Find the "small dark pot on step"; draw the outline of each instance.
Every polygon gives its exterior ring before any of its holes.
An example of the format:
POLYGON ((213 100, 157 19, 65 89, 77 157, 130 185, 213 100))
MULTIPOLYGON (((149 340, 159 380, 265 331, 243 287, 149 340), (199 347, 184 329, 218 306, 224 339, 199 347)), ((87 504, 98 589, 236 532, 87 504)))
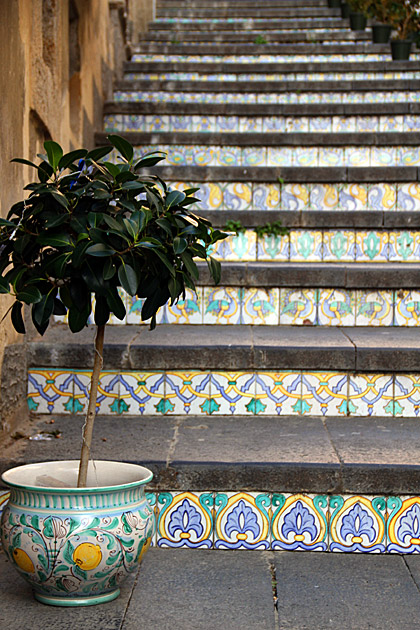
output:
POLYGON ((392 28, 390 25, 379 23, 372 25, 372 43, 388 43, 391 34, 392 28))
POLYGON ((391 40, 391 51, 393 60, 409 60, 412 44, 412 40, 391 40))
POLYGON ((367 20, 366 16, 362 13, 350 12, 350 26, 351 30, 358 31, 364 31, 367 25, 367 20))
POLYGON ((340 8, 341 4, 341 0, 328 0, 328 7, 333 8, 340 8))
POLYGON ((342 4, 341 2, 341 17, 344 18, 348 18, 350 15, 351 10, 350 6, 347 2, 343 2, 342 4))

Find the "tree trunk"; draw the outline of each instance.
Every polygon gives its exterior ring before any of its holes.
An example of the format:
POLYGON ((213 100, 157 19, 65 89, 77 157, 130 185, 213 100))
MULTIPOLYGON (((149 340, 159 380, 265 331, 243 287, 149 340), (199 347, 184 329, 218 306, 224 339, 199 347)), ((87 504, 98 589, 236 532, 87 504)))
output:
POLYGON ((103 352, 105 325, 97 326, 95 342, 95 357, 90 386, 89 400, 85 423, 83 429, 82 447, 81 452, 78 481, 78 487, 86 487, 87 474, 94 423, 96 412, 96 402, 100 375, 103 364, 103 352))

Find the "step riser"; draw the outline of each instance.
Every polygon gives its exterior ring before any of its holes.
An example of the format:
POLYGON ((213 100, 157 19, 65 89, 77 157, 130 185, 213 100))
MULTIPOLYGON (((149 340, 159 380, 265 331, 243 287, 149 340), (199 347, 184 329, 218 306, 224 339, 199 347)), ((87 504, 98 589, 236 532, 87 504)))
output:
MULTIPOLYGON (((408 373, 389 374, 279 370, 275 371, 201 371, 197 370, 139 371, 102 371, 100 381, 97 411, 100 415, 137 416, 187 415, 204 417, 215 416, 280 416, 301 416, 402 417, 418 417, 420 410, 420 375, 408 373)), ((31 368, 28 375, 28 404, 31 412, 37 414, 80 414, 86 411, 91 370, 31 368)))
MULTIPOLYGON (((208 63, 231 64, 252 64, 256 66, 269 64, 323 63, 327 64, 344 63, 392 63, 389 49, 381 47, 381 52, 370 50, 365 52, 359 51, 356 45, 340 47, 340 51, 333 51, 329 48, 330 53, 319 54, 319 49, 312 46, 310 50, 301 46, 292 53, 289 46, 287 51, 277 51, 277 55, 273 51, 273 45, 260 51, 256 51, 255 48, 246 47, 240 52, 230 49, 224 53, 215 54, 213 50, 206 51, 200 46, 195 52, 192 45, 188 48, 188 52, 183 54, 177 51, 176 46, 158 46, 143 44, 140 52, 133 53, 131 63, 153 62, 168 63, 186 63, 195 64, 208 63), (152 48, 160 48, 154 52, 152 48)), ((410 56, 413 61, 419 61, 420 55, 416 53, 410 56)))
POLYGON ((280 74, 215 74, 208 74, 196 72, 168 72, 162 73, 130 72, 126 72, 124 76, 124 80, 129 81, 200 81, 206 82, 215 81, 237 82, 262 81, 267 81, 271 82, 276 81, 308 81, 312 82, 333 81, 363 81, 370 80, 374 81, 393 80, 416 80, 420 79, 420 71, 414 71, 412 72, 379 72, 375 73, 355 72, 340 73, 342 72, 320 73, 316 74, 312 73, 280 74))
POLYGON ((186 31, 152 31, 143 37, 143 41, 150 42, 165 43, 169 42, 173 44, 190 42, 199 43, 215 46, 221 43, 225 44, 230 42, 235 43, 266 44, 270 42, 277 43, 315 42, 317 40, 327 45, 333 42, 363 42, 372 40, 370 34, 363 32, 355 32, 344 29, 340 30, 332 29, 321 29, 308 32, 303 31, 277 30, 244 30, 242 34, 235 31, 198 31, 194 32, 186 31), (258 41, 262 38, 266 41, 258 41))
MULTIPOLYGON (((197 293, 187 290, 185 299, 172 306, 167 305, 157 312, 157 324, 188 325, 219 325, 320 326, 378 326, 382 327, 395 326, 420 326, 420 291, 396 290, 360 290, 325 288, 282 288, 205 287, 198 286, 197 293)), ((109 325, 149 325, 141 320, 141 309, 145 300, 133 298, 121 290, 120 294, 127 311, 127 316, 121 321, 114 316, 110 317, 109 325)), ((58 316, 54 319, 58 322, 64 322, 67 318, 58 316)), ((92 315, 89 323, 94 324, 92 315)))
MULTIPOLYGON (((145 89, 141 91, 133 89, 117 90, 114 94, 115 101, 120 102, 189 103, 227 103, 272 104, 308 104, 313 103, 336 104, 381 103, 385 102, 392 103, 408 103, 420 100, 420 92, 393 91, 379 92, 358 91, 354 92, 347 91, 325 92, 321 91, 315 92, 304 92, 300 93, 296 91, 284 92, 251 93, 231 92, 192 92, 160 91, 158 88, 152 92, 145 89)), ((173 84, 172 89, 176 88, 173 84)))
POLYGON ((199 30, 226 30, 230 31, 233 29, 255 30, 259 29, 292 30, 297 32, 310 29, 315 32, 319 29, 326 30, 334 29, 333 30, 344 29, 348 30, 349 26, 347 21, 339 18, 314 18, 310 20, 289 19, 279 20, 274 19, 268 20, 261 18, 248 19, 238 18, 230 18, 226 19, 216 18, 160 18, 151 23, 149 29, 150 32, 159 31, 169 31, 176 32, 182 30, 188 30, 192 28, 199 30))
MULTIPOLYGON (((245 17, 256 18, 260 17, 291 18, 296 18, 296 10, 284 8, 259 8, 257 9, 229 7, 229 9, 216 8, 208 9, 190 9, 183 7, 179 8, 162 8, 157 11, 156 18, 174 18, 183 17, 192 19, 201 17, 206 18, 212 18, 216 17, 220 18, 245 17)), ((306 8, 302 7, 299 11, 299 17, 302 18, 320 17, 325 18, 331 17, 340 18, 341 14, 339 10, 335 9, 310 7, 306 8)))
POLYGON ((315 133, 320 132, 325 133, 420 132, 420 115, 372 116, 288 116, 257 116, 249 117, 245 116, 183 115, 169 115, 165 114, 149 115, 133 115, 116 114, 104 116, 104 126, 106 132, 181 132, 214 133, 315 133))

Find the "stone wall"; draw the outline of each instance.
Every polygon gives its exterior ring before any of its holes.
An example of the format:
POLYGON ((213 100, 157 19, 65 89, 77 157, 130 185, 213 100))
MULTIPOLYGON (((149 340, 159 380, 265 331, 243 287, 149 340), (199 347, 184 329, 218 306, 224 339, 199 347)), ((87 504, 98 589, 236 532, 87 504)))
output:
MULTIPOLYGON (((12 204, 22 198, 22 188, 34 175, 33 169, 9 163, 14 156, 34 160, 43 149, 44 141, 51 138, 58 141, 66 151, 81 146, 93 147, 94 132, 102 126, 102 103, 112 94, 112 81, 126 54, 127 11, 135 7, 136 24, 140 21, 138 16, 143 4, 152 8, 152 1, 125 0, 118 2, 103 0, 0 0, 0 57, 2 61, 0 72, 0 92, 3 96, 0 111, 0 215, 4 217, 12 204)), ((22 349, 7 352, 3 363, 4 348, 7 344, 24 342, 21 336, 15 333, 8 317, 0 324, 0 362, 2 369, 0 427, 9 431, 15 423, 16 406, 26 388, 25 379, 20 383, 24 370, 22 349), (8 374, 14 374, 13 383, 8 382, 8 374)), ((12 300, 0 295, 0 320, 8 309, 12 300)))

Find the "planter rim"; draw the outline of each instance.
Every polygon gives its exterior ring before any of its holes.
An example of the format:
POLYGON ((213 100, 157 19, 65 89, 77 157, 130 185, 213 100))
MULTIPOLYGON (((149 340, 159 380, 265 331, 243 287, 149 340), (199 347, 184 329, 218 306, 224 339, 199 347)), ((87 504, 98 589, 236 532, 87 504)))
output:
MULTIPOLYGON (((48 473, 57 475, 62 474, 69 474, 77 480, 77 476, 79 465, 79 460, 64 460, 62 461, 51 461, 28 464, 12 468, 2 474, 1 479, 8 487, 31 491, 58 494, 74 494, 79 495, 110 491, 117 491, 122 488, 127 489, 144 485, 152 480, 153 474, 150 470, 137 464, 107 460, 93 460, 97 471, 99 475, 106 468, 116 471, 125 468, 127 475, 128 481, 121 483, 106 483, 102 485, 92 485, 82 488, 73 485, 64 487, 49 485, 39 485, 23 480, 29 473, 33 474, 38 472, 40 475, 48 473)), ((95 476, 95 468, 90 460, 89 467, 90 474, 95 476)))

